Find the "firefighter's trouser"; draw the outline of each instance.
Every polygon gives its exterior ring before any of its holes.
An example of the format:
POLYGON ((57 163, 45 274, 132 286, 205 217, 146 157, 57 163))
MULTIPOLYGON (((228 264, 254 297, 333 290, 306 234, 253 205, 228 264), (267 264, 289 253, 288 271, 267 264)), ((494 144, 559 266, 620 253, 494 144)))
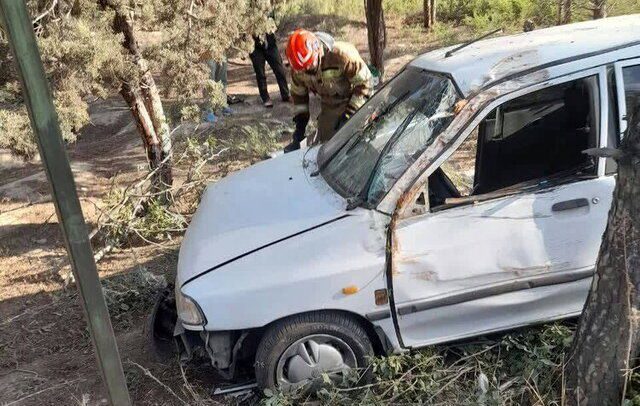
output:
POLYGON ((317 133, 308 140, 307 145, 311 145, 325 142, 331 139, 338 129, 337 127, 346 110, 347 102, 336 105, 331 105, 321 104, 321 111, 317 119, 317 133))

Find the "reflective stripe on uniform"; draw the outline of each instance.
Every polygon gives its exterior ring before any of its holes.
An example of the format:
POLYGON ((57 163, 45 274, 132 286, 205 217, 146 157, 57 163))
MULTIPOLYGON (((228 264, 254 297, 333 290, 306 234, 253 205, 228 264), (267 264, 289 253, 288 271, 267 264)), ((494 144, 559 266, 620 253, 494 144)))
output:
POLYGON ((355 86, 363 86, 368 89, 371 85, 372 75, 366 64, 362 64, 360 68, 356 74, 350 80, 351 84, 355 86))
POLYGON ((295 116, 299 114, 309 112, 309 105, 307 104, 295 104, 293 110, 294 117, 295 116))
POLYGON ((343 72, 337 68, 329 68, 331 69, 326 69, 321 72, 321 75, 323 80, 327 80, 338 79, 343 76, 343 72))
POLYGON ((291 85, 290 87, 290 91, 293 95, 304 96, 308 95, 308 90, 306 86, 297 84, 295 80, 293 80, 291 85))

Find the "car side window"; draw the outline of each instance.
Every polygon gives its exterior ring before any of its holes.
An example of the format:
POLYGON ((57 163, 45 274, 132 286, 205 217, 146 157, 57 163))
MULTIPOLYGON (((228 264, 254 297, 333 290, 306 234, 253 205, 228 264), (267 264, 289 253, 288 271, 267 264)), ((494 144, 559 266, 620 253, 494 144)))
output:
POLYGON ((636 65, 623 68, 623 73, 625 97, 626 102, 627 114, 628 116, 636 112, 637 109, 640 104, 640 65, 636 65))
POLYGON ((600 121, 599 89, 597 76, 591 76, 542 89, 506 102, 487 115, 458 148, 429 178, 429 202, 432 209, 444 208, 470 200, 465 197, 492 194, 507 194, 522 188, 549 185, 597 175, 597 161, 582 152, 587 149, 598 146, 600 121))

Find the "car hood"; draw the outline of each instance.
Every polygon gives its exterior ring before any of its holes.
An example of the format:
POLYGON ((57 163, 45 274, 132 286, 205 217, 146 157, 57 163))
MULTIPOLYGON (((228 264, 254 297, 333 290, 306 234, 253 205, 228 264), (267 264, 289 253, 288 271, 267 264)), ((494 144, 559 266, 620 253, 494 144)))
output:
POLYGON ((316 163, 317 147, 288 154, 262 162, 228 176, 208 186, 186 232, 180 250, 176 283, 180 286, 213 268, 219 267, 255 250, 340 217, 345 214, 346 202, 325 183, 321 176, 310 177, 317 168, 316 163))

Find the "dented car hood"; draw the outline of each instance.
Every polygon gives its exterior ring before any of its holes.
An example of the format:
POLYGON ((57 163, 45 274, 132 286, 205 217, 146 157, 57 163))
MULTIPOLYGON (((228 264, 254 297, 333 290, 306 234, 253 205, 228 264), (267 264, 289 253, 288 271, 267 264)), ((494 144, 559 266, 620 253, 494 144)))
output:
POLYGON ((345 214, 346 202, 323 181, 322 176, 310 176, 316 169, 316 158, 318 147, 287 154, 276 158, 267 160, 230 175, 208 186, 183 240, 180 250, 176 283, 181 286, 202 274, 231 262, 284 238, 290 237, 332 220, 345 214))

